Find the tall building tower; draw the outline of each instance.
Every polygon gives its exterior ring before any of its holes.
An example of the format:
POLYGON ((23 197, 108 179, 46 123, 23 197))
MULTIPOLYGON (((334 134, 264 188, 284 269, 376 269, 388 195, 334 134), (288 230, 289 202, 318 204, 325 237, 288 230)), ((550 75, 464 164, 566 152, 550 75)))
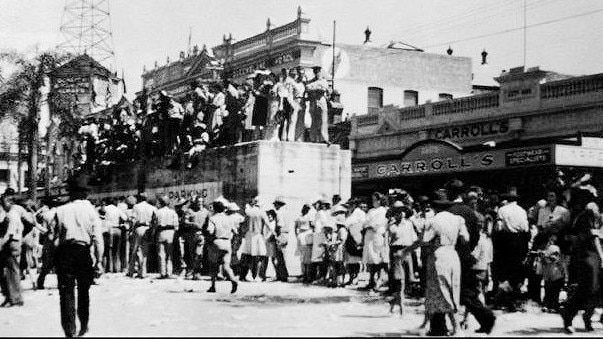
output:
POLYGON ((110 13, 108 0, 66 0, 60 30, 63 36, 63 41, 58 47, 64 51, 77 55, 87 54, 95 60, 106 66, 110 69, 115 66, 115 57, 113 47, 113 39, 112 35, 110 13))

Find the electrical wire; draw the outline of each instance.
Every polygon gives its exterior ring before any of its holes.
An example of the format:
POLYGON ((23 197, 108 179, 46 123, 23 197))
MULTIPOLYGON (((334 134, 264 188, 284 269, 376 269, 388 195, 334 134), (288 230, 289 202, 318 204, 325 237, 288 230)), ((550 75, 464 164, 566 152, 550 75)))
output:
MULTIPOLYGON (((524 27, 516 27, 514 28, 508 29, 496 32, 474 36, 468 38, 448 41, 427 46, 424 47, 424 49, 441 46, 464 42, 475 40, 487 37, 494 36, 517 31, 524 29, 524 27)), ((603 12, 603 9, 600 9, 591 11, 574 15, 564 17, 541 22, 525 26, 527 28, 531 28, 549 24, 576 18, 603 12)))

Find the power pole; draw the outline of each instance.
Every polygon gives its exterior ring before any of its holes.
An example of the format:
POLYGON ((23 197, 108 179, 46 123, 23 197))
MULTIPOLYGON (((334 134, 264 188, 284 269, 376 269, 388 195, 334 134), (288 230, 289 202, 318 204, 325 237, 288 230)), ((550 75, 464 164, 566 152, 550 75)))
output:
POLYGON ((109 0, 66 0, 60 30, 63 36, 63 42, 57 47, 62 50, 77 55, 86 54, 107 67, 115 65, 115 55, 113 47, 113 40, 109 7, 109 0))

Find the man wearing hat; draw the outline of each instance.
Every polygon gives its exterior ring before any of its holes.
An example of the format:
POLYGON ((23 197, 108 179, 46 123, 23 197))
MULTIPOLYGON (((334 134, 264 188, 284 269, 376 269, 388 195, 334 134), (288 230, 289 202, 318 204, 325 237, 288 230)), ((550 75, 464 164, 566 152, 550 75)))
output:
POLYGON ((225 213, 226 209, 225 205, 218 199, 212 203, 212 208, 214 215, 209 218, 208 227, 207 232, 214 238, 208 250, 208 257, 209 269, 211 276, 211 286, 207 292, 212 293, 216 293, 215 285, 220 265, 223 265, 223 270, 227 279, 231 281, 232 285, 231 293, 235 293, 238 286, 238 282, 231 267, 232 245, 232 239, 237 229, 233 218, 228 217, 225 213))
POLYGON ((149 230, 152 223, 155 220, 157 208, 147 202, 147 196, 144 192, 139 194, 138 199, 139 203, 133 206, 132 217, 134 229, 134 239, 129 263, 128 276, 133 276, 136 263, 138 262, 138 278, 143 278, 146 276, 147 268, 147 260, 150 243, 152 241, 149 230))
POLYGON ((227 208, 226 215, 233 220, 232 222, 236 230, 232 240, 232 255, 231 266, 235 275, 239 276, 242 269, 241 265, 241 261, 238 255, 238 252, 242 244, 243 238, 241 234, 245 234, 245 232, 241 232, 241 225, 246 219, 241 215, 239 206, 234 202, 229 202, 227 208))
POLYGON ((310 141, 317 143, 325 143, 329 146, 328 125, 328 110, 326 98, 326 94, 328 90, 328 83, 321 75, 321 66, 313 66, 314 78, 307 83, 306 84, 306 91, 308 94, 310 105, 310 113, 312 120, 310 131, 310 141))
POLYGON ((6 232, 0 240, 0 266, 5 272, 0 282, 3 286, 3 290, 6 294, 6 300, 2 303, 1 307, 23 306, 22 292, 20 283, 21 277, 20 263, 23 239, 23 234, 25 226, 23 220, 31 225, 36 224, 33 215, 17 203, 15 194, 9 191, 2 196, 2 206, 6 212, 5 216, 7 223, 7 227, 6 232))
POLYGON ((179 220, 177 213, 170 206, 170 199, 166 194, 158 198, 159 208, 156 212, 157 224, 156 222, 157 246, 159 262, 160 279, 166 279, 170 277, 173 271, 173 251, 174 233, 178 230, 179 220))
POLYGON ((508 201, 505 205, 500 207, 498 211, 496 224, 493 233, 493 242, 494 256, 493 267, 497 280, 502 283, 507 281, 513 290, 509 307, 510 311, 515 311, 516 309, 521 287, 525 278, 523 270, 523 263, 528 251, 528 245, 531 235, 529 231, 529 226, 526 210, 517 204, 518 196, 515 192, 512 192, 501 195, 501 199, 508 201))
POLYGON ((192 201, 189 207, 185 211, 182 234, 185 241, 185 256, 184 256, 188 271, 186 276, 191 276, 196 280, 200 278, 200 271, 203 258, 203 248, 205 241, 203 234, 203 230, 207 223, 209 216, 209 212, 203 205, 200 197, 196 197, 192 201))
POLYGON ((283 208, 286 204, 283 197, 278 196, 273 203, 276 213, 276 225, 275 229, 276 235, 276 250, 275 257, 276 263, 275 267, 276 273, 276 278, 278 281, 287 282, 289 276, 286 264, 284 252, 288 242, 288 234, 289 230, 286 224, 285 210, 283 208))
POLYGON ((60 299, 61 321, 66 337, 74 337, 76 330, 75 316, 76 312, 76 305, 74 289, 77 281, 78 292, 77 297, 77 312, 80 322, 80 337, 88 331, 89 309, 89 288, 92 283, 94 274, 92 259, 90 253, 90 247, 95 243, 102 249, 102 239, 101 220, 95 208, 86 198, 88 190, 86 177, 81 176, 69 181, 68 186, 70 202, 57 208, 56 213, 55 241, 57 245, 56 254, 56 269, 60 299))

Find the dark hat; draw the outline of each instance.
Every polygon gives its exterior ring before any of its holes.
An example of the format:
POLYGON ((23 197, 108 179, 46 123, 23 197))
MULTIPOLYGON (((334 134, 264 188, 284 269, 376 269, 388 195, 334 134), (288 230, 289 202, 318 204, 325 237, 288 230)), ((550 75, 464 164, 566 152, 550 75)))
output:
POLYGON ((444 198, 440 198, 440 199, 433 200, 431 203, 433 207, 438 208, 446 209, 447 208, 453 204, 453 202, 449 200, 444 198))
POLYGON ((273 203, 273 204, 277 205, 281 205, 282 206, 287 204, 284 202, 284 198, 280 196, 279 196, 277 197, 276 197, 273 203))
POLYGON ((317 71, 317 70, 319 71, 323 68, 320 66, 313 66, 312 69, 313 71, 317 71))

